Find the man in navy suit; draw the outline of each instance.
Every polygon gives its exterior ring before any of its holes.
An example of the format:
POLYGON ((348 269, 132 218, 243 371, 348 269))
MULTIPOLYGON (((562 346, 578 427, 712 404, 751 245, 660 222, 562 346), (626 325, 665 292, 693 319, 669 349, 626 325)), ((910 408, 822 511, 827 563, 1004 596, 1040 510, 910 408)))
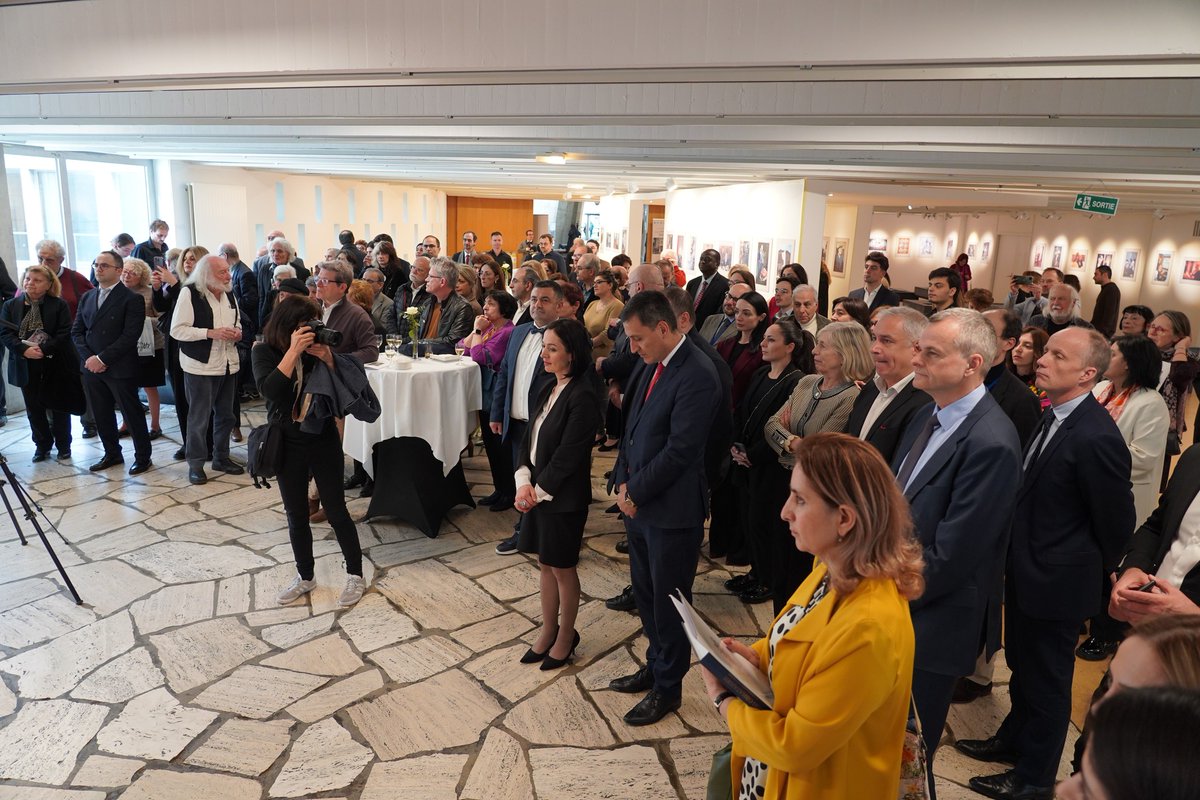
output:
POLYGON ((871 334, 872 342, 871 352, 876 372, 875 376, 863 386, 853 405, 845 432, 872 444, 888 463, 892 460, 914 414, 930 402, 929 395, 913 386, 912 355, 928 322, 927 318, 915 309, 894 306, 879 312, 871 334))
POLYGON ((651 725, 680 706, 682 682, 690 663, 691 650, 680 619, 668 597, 678 589, 690 600, 708 506, 708 493, 703 454, 720 398, 720 382, 711 361, 678 329, 676 315, 666 297, 660 292, 642 292, 630 300, 621 317, 632 350, 647 364, 625 395, 626 425, 612 477, 627 530, 634 595, 647 639, 646 666, 631 675, 613 680, 609 687, 619 692, 647 694, 623 717, 627 725, 651 725))
POLYGON ((912 693, 923 729, 928 755, 930 797, 936 798, 932 768, 957 678, 973 673, 982 631, 988 630, 990 649, 998 647, 999 624, 984 626, 989 615, 999 622, 1004 557, 1010 530, 1012 499, 1020 482, 1020 447, 1014 426, 983 386, 984 377, 994 358, 997 343, 993 327, 977 311, 951 308, 934 316, 920 338, 913 359, 913 385, 933 398, 933 404, 916 412, 892 463, 899 483, 909 501, 916 534, 924 549, 926 589, 911 605, 916 642, 912 693))
POLYGON ((1115 569, 1136 524, 1130 479, 1132 456, 1110 414, 1094 399, 1091 390, 1110 364, 1108 341, 1094 330, 1069 327, 1053 335, 1037 365, 1036 382, 1052 402, 1025 453, 1023 481, 1016 496, 1005 588, 1005 640, 1007 661, 1012 670, 1010 712, 994 736, 984 740, 960 740, 956 748, 973 758, 1015 764, 1015 770, 969 780, 973 790, 998 800, 1050 800, 1070 719, 1075 648, 1081 623, 1101 610, 1097 588, 1115 569))
MULTIPOLYGON (((490 428, 493 433, 501 436, 502 445, 509 447, 515 470, 520 466, 518 460, 520 448, 540 387, 548 380, 541 357, 542 335, 546 326, 557 318, 563 295, 562 286, 555 281, 543 280, 535 284, 529 304, 531 321, 515 328, 507 344, 505 354, 493 386, 490 428)), ((519 519, 512 535, 498 544, 495 549, 497 555, 517 554, 517 540, 520 524, 519 519)), ((512 508, 514 496, 503 496, 495 499, 491 505, 494 512, 512 508)))
POLYGON ((881 252, 873 251, 867 254, 864 265, 864 287, 850 291, 849 298, 862 300, 867 305, 870 312, 881 306, 900 306, 900 297, 883 282, 888 273, 889 263, 887 256, 881 252))
POLYGON ((137 392, 138 363, 137 346, 145 320, 145 300, 119 282, 124 260, 114 251, 103 251, 92 264, 99 286, 86 293, 81 300, 72 327, 72 338, 82 363, 83 384, 95 417, 96 425, 104 450, 104 458, 89 467, 91 471, 99 471, 124 463, 116 425, 115 407, 119 406, 135 447, 135 461, 128 473, 136 476, 151 469, 151 444, 144 414, 137 392))

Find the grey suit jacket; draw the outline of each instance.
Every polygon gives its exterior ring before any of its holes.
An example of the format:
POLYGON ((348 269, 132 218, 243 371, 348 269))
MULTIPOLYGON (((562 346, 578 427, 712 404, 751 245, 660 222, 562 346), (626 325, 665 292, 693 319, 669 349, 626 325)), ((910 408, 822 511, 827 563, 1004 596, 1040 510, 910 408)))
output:
POLYGON ((699 329, 699 336, 714 346, 720 342, 732 337, 737 334, 737 329, 731 320, 717 339, 713 342, 713 336, 716 332, 722 321, 728 319, 723 313, 720 312, 710 315, 704 319, 702 324, 699 329))

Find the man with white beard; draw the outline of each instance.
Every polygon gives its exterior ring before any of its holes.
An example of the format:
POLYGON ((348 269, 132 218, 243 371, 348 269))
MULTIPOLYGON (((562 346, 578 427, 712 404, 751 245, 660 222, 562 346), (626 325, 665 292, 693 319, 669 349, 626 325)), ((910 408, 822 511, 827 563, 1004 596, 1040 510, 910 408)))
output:
POLYGON ((187 440, 185 450, 189 468, 189 481, 193 484, 207 483, 207 476, 203 467, 207 449, 206 441, 210 420, 212 419, 213 469, 228 474, 242 474, 244 468, 232 460, 229 454, 230 433, 235 424, 234 406, 239 360, 236 345, 241 338, 240 312, 231 285, 230 265, 220 255, 210 254, 201 258, 181 290, 172 319, 170 335, 179 342, 181 367, 184 373, 185 388, 189 404, 187 440))
POLYGON ((1028 323, 1032 326, 1042 328, 1051 336, 1064 329, 1072 326, 1092 329, 1092 325, 1078 316, 1081 306, 1078 291, 1067 284, 1054 284, 1050 290, 1047 310, 1045 314, 1034 316, 1028 323))

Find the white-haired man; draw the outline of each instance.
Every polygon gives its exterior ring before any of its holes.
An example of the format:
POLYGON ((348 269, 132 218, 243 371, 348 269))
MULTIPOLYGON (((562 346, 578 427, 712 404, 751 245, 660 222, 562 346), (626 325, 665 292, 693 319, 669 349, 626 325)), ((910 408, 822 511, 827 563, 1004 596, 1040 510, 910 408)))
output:
POLYGON ((171 322, 171 336, 179 342, 180 360, 189 405, 187 438, 185 452, 189 468, 189 481, 196 485, 207 483, 207 476, 203 467, 207 451, 206 440, 211 421, 213 447, 212 466, 214 470, 237 475, 245 470, 229 456, 230 435, 235 425, 234 404, 239 368, 239 357, 236 346, 243 333, 240 321, 240 310, 232 290, 229 264, 222 256, 211 254, 202 257, 181 289, 171 322))
POLYGON ((290 264, 295 271, 295 277, 306 282, 311 273, 305 267, 302 259, 297 256, 295 249, 280 231, 272 231, 268 236, 267 253, 254 261, 254 272, 256 276, 259 296, 258 319, 259 331, 264 326, 270 309, 267 303, 267 297, 272 287, 272 280, 275 269, 281 265, 290 264))
POLYGON ((1078 291, 1068 284, 1062 283, 1052 285, 1048 294, 1048 305, 1044 314, 1032 317, 1029 324, 1044 329, 1050 336, 1069 327, 1092 328, 1092 325, 1080 317, 1081 304, 1078 291))

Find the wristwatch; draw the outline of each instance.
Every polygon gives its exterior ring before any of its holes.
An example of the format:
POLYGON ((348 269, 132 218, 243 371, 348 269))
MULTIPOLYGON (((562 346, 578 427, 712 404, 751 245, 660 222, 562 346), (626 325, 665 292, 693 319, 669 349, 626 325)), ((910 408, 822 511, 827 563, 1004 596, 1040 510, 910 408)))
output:
POLYGON ((719 713, 722 702, 728 699, 735 698, 735 694, 729 691, 723 691, 713 700, 713 704, 719 713))

